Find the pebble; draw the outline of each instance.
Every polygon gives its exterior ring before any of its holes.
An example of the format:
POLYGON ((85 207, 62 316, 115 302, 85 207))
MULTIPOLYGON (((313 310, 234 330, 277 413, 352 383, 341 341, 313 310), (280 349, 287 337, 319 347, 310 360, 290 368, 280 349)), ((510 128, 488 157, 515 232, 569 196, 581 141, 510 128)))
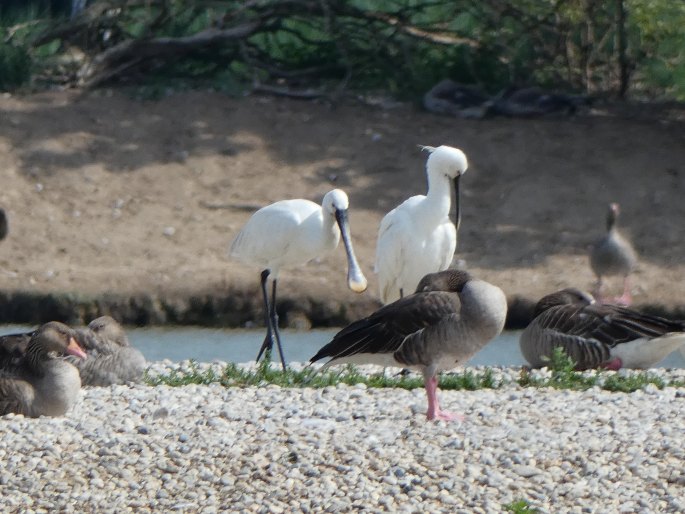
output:
MULTIPOLYGON (((508 504, 523 500, 540 512, 600 512, 683 511, 682 435, 685 427, 680 389, 648 389, 630 394, 593 390, 523 389, 515 383, 519 369, 493 369, 494 377, 506 385, 497 390, 438 391, 444 408, 466 414, 465 423, 426 422, 426 399, 422 390, 338 386, 315 390, 306 388, 189 386, 178 387, 138 385, 83 389, 80 400, 65 417, 30 419, 15 415, 0 416, 0 486, 0 512, 26 511, 101 512, 220 512, 229 504, 235 512, 504 512, 508 504)), ((150 375, 189 368, 189 363, 152 362, 150 375)), ((223 369, 225 362, 197 363, 198 371, 223 369)), ((652 370, 669 378, 668 370, 652 370)))

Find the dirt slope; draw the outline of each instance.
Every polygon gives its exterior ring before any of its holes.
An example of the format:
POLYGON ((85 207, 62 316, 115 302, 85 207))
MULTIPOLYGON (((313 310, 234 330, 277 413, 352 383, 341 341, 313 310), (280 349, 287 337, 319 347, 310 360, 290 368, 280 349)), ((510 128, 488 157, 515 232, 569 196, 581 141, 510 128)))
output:
POLYGON ((564 286, 591 287, 593 279, 586 257, 587 245, 603 232, 607 202, 616 201, 622 204, 622 226, 642 257, 633 287, 637 305, 684 311, 685 233, 685 123, 674 119, 673 111, 648 112, 640 116, 595 114, 566 119, 510 120, 462 120, 436 116, 406 105, 385 109, 350 103, 333 107, 324 104, 263 97, 232 98, 221 94, 197 92, 173 95, 156 102, 137 102, 118 92, 102 91, 82 96, 72 92, 53 92, 24 97, 0 97, 0 205, 9 213, 10 235, 0 243, 0 288, 11 302, 17 292, 36 296, 65 292, 96 298, 111 295, 185 299, 195 296, 242 296, 241 312, 228 322, 260 321, 257 289, 258 270, 230 261, 225 253, 232 238, 254 209, 281 198, 303 197, 318 201, 332 187, 343 187, 351 198, 351 220, 355 249, 370 282, 369 291, 361 297, 344 289, 344 254, 342 250, 302 268, 283 273, 281 283, 284 311, 298 306, 318 323, 328 316, 311 313, 323 305, 344 320, 369 311, 377 300, 377 284, 372 269, 377 228, 382 215, 411 194, 425 193, 425 157, 416 144, 460 146, 468 155, 471 167, 463 180, 463 219, 456 259, 481 277, 500 285, 510 297, 534 298, 564 286))

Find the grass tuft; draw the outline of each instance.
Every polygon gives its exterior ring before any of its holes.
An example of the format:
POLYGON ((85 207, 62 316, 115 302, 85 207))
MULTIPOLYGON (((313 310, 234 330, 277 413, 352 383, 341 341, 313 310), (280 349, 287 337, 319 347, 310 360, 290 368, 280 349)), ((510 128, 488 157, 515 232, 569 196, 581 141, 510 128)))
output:
POLYGON ((538 510, 530 505, 528 501, 524 500, 518 500, 511 503, 507 504, 503 506, 506 511, 515 514, 533 514, 538 512, 538 510))
MULTIPOLYGON (((213 368, 201 370, 196 362, 191 361, 188 368, 184 370, 175 369, 161 375, 145 374, 145 382, 154 386, 159 385, 180 386, 192 384, 204 385, 218 383, 225 387, 243 387, 273 385, 281 387, 305 387, 320 388, 342 384, 353 386, 361 384, 374 388, 398 388, 410 390, 424 387, 422 376, 414 374, 403 374, 389 375, 384 373, 364 374, 352 365, 337 369, 321 371, 310 367, 299 370, 288 368, 284 373, 278 365, 272 366, 268 360, 263 360, 254 370, 247 369, 229 362, 220 373, 213 368)), ((665 386, 685 387, 685 380, 667 382, 649 371, 626 374, 610 372, 602 370, 583 372, 574 371, 574 363, 561 351, 556 351, 551 361, 549 376, 539 376, 523 367, 516 383, 523 387, 581 390, 597 387, 613 392, 632 392, 643 389, 650 384, 662 390, 665 386)), ((507 382, 496 377, 493 369, 487 368, 482 371, 467 370, 457 373, 443 374, 440 378, 440 388, 444 390, 463 390, 498 389, 506 386, 507 382)))

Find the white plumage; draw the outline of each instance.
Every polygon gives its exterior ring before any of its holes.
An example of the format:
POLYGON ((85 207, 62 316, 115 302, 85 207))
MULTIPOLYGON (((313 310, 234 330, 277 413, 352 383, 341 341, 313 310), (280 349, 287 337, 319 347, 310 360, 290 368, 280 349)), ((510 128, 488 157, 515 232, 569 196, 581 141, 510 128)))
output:
POLYGON ((421 279, 426 274, 444 270, 451 264, 456 247, 460 216, 459 195, 459 179, 468 167, 467 158, 461 150, 447 146, 441 146, 436 148, 424 147, 431 152, 427 161, 428 190, 426 195, 412 196, 387 214, 381 222, 378 237, 376 254, 375 269, 379 279, 380 298, 383 303, 389 303, 399 299, 402 295, 413 292, 421 279), (454 180, 456 197, 456 226, 448 219, 451 203, 450 180, 454 180))
POLYGON ((259 266, 263 270, 261 283, 267 324, 267 336, 258 356, 258 360, 264 350, 272 348, 275 337, 281 355, 281 359, 284 369, 285 365, 281 347, 275 304, 276 284, 280 270, 284 267, 302 265, 315 258, 322 256, 336 248, 342 235, 348 262, 348 286, 351 290, 361 293, 367 288, 367 282, 357 262, 352 245, 347 214, 349 199, 343 190, 335 189, 325 194, 321 206, 306 199, 283 200, 264 207, 255 212, 233 241, 230 250, 230 255, 248 264, 259 266), (273 281, 271 302, 268 298, 266 283, 270 277, 273 281))

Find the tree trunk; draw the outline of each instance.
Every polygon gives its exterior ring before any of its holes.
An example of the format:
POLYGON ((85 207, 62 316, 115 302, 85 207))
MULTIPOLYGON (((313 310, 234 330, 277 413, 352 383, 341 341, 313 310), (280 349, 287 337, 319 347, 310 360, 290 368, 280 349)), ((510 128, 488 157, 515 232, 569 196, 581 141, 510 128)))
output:
POLYGON ((618 98, 624 99, 628 86, 629 76, 628 64, 626 54, 626 39, 625 28, 626 16, 624 0, 616 0, 616 38, 617 58, 618 76, 619 80, 618 89, 618 98))

